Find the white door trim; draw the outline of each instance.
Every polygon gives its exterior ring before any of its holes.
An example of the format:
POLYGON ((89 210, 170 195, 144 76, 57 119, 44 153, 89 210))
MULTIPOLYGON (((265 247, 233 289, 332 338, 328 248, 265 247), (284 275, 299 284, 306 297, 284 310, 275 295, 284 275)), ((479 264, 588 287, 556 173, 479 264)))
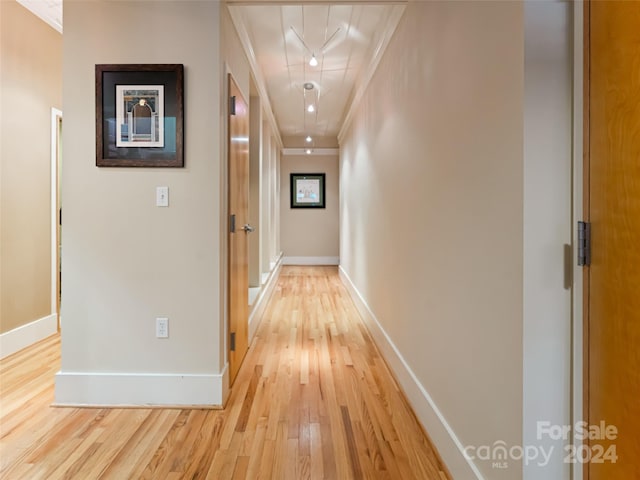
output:
MULTIPOLYGON (((583 101, 584 81, 584 3, 574 1, 573 6, 574 92, 573 105, 574 125, 573 140, 573 246, 577 245, 576 233, 576 222, 583 219, 583 151, 584 105, 583 101)), ((583 351, 583 270, 573 258, 573 311, 572 332, 573 340, 572 399, 571 412, 572 424, 584 420, 583 395, 584 384, 583 379, 584 372, 583 351)), ((581 464, 572 465, 571 480, 583 480, 583 469, 581 464)), ((579 448, 582 443, 579 439, 573 438, 574 447, 579 448)))
POLYGON ((58 216, 57 208, 58 204, 58 155, 59 147, 58 142, 59 138, 58 133, 58 120, 62 119, 63 113, 61 110, 52 107, 51 112, 51 315, 57 315, 57 283, 58 267, 57 263, 58 251, 57 228, 58 216))

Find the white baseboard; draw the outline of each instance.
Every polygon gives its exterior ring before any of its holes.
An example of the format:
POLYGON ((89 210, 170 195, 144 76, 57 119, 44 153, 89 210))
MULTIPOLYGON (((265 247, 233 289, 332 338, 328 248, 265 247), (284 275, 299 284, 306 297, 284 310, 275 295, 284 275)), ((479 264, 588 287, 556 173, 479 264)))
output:
POLYGON ((228 369, 226 365, 220 374, 165 374, 78 372, 60 372, 56 374, 55 385, 55 406, 178 406, 223 407, 229 390, 228 369))
POLYGON ((383 328, 345 271, 340 267, 340 276, 374 340, 376 344, 408 399, 419 421, 428 433, 445 464, 455 480, 484 480, 483 476, 472 460, 467 459, 464 453, 464 447, 442 413, 383 328))
POLYGON ((284 265, 339 265, 339 257, 323 256, 324 257, 286 256, 284 256, 282 263, 284 265))
POLYGON ((0 358, 4 358, 49 336, 57 333, 57 314, 52 314, 4 333, 0 335, 0 358))
POLYGON ((280 256, 274 266, 266 283, 264 283, 261 290, 252 306, 248 321, 248 339, 250 344, 254 337, 267 305, 275 287, 277 280, 283 261, 283 257, 280 256))

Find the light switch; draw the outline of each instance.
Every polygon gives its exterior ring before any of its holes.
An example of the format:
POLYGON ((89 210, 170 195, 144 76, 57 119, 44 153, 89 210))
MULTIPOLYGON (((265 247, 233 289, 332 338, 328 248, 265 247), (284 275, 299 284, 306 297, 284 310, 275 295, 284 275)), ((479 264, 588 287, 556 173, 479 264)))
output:
POLYGON ((161 207, 169 207, 169 188, 166 186, 160 186, 156 188, 156 206, 161 207))

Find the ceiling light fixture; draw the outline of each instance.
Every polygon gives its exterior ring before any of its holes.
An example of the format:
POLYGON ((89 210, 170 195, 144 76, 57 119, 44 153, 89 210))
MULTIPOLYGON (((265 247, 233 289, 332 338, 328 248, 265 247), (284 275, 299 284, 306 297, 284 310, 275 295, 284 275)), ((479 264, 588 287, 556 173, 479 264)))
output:
POLYGON ((313 142, 312 141, 312 137, 311 136, 307 136, 306 138, 306 142, 309 143, 313 142))
MULTIPOLYGON (((307 51, 312 55, 308 65, 314 67, 318 65, 318 61, 315 55, 315 52, 311 50, 302 37, 298 33, 292 25, 291 29, 307 51)), ((334 33, 329 37, 318 51, 320 55, 324 55, 326 49, 329 44, 334 38, 341 29, 339 26, 334 33)))
POLYGON ((310 104, 307 108, 307 112, 312 113, 315 111, 315 108, 313 104, 310 104))
POLYGON ((307 155, 309 155, 313 152, 312 151, 311 149, 306 149, 306 151, 305 151, 307 155))

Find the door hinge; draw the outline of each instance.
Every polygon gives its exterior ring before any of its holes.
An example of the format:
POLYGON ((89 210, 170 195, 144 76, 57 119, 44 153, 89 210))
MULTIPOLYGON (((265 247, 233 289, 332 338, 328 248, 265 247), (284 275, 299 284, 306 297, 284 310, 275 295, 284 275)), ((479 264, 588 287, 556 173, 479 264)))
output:
POLYGON ((579 266, 589 266, 591 261, 591 226, 589 222, 578 221, 577 242, 577 260, 579 266))
POLYGON ((236 216, 235 214, 231 214, 230 217, 229 227, 230 233, 235 233, 236 229, 236 216))
POLYGON ((236 96, 231 96, 230 99, 229 105, 229 109, 230 115, 236 115, 236 96))
POLYGON ((230 335, 230 351, 235 351, 236 349, 236 333, 234 332, 233 331, 230 335))

